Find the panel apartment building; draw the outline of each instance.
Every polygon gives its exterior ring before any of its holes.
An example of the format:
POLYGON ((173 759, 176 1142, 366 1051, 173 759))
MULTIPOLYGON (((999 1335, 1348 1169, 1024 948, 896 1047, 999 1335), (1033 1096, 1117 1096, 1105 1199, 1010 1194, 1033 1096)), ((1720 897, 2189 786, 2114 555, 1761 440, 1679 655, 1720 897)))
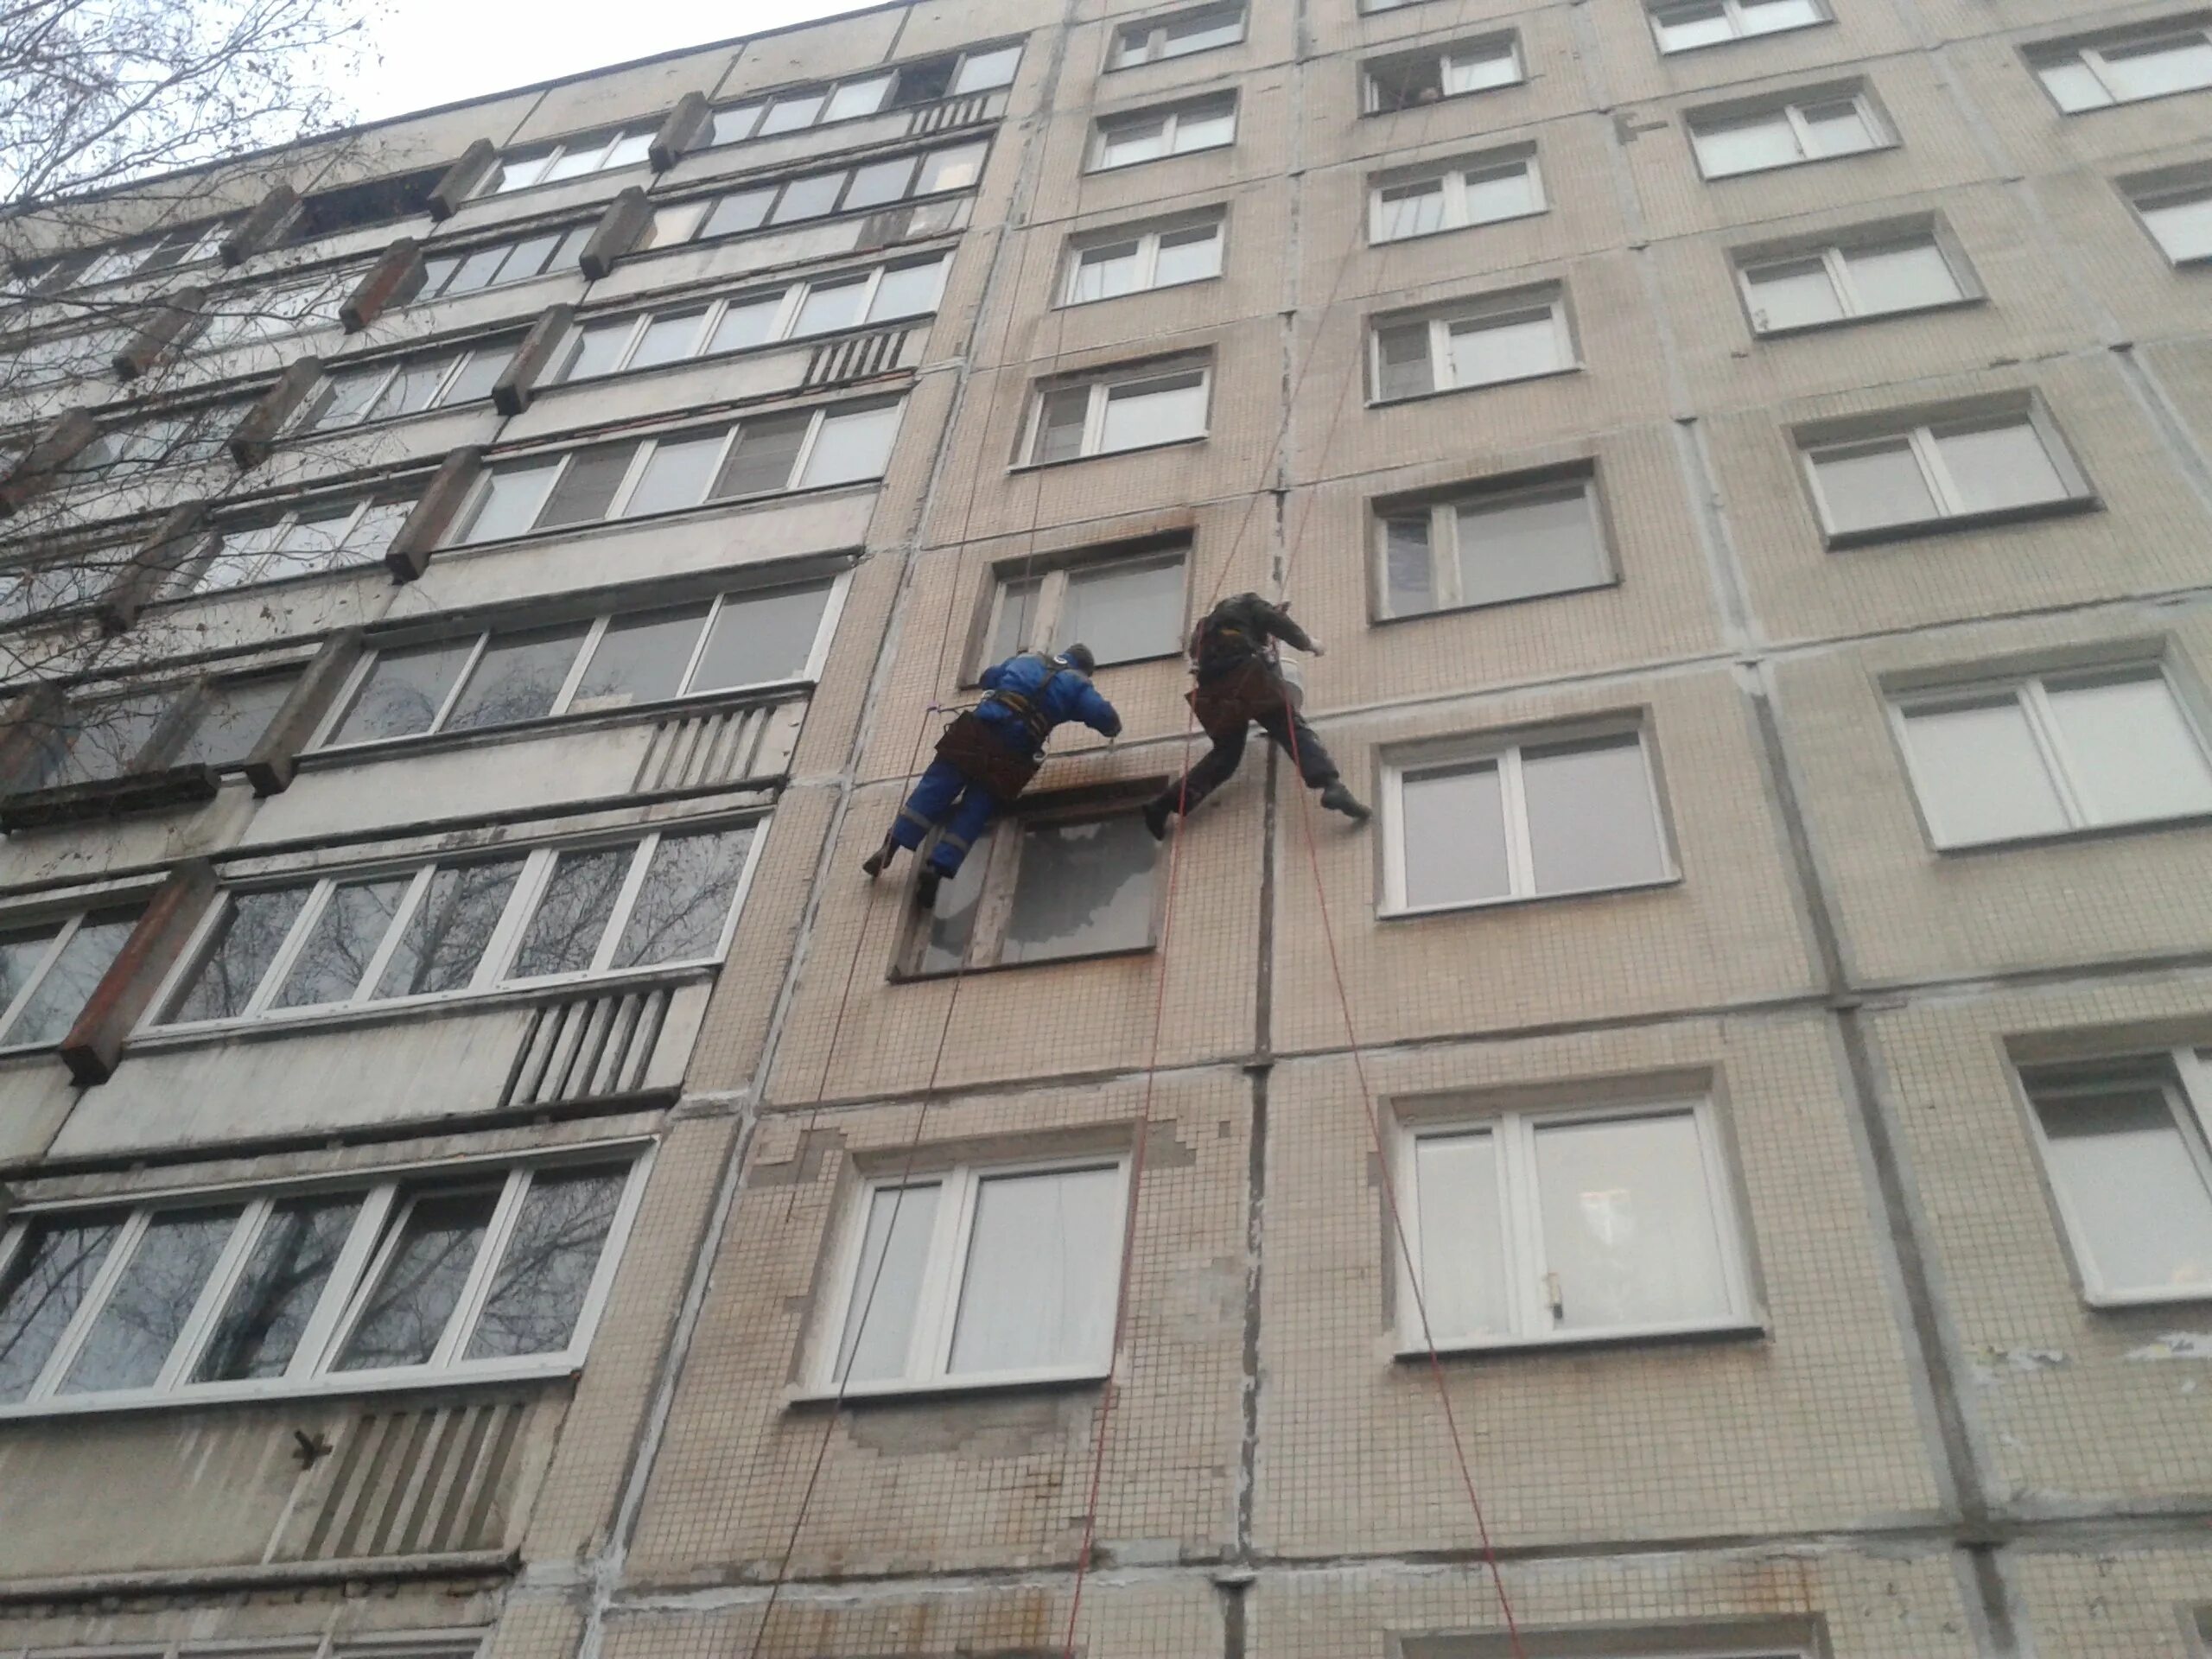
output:
POLYGON ((910 0, 408 118, 179 179, 9 227, 0 474, 0 1654, 13 1659, 2182 1659, 2212 1649, 2212 15, 2186 0, 2081 7, 2040 0, 910 0), (857 868, 983 665, 1083 639, 1125 733, 1060 732, 1036 784, 932 904, 857 868), (1180 642, 1217 596, 1281 596, 1327 651, 1301 665, 1306 710, 1376 817, 1348 825, 1264 752, 1162 846, 1136 810, 1195 755, 1180 642))

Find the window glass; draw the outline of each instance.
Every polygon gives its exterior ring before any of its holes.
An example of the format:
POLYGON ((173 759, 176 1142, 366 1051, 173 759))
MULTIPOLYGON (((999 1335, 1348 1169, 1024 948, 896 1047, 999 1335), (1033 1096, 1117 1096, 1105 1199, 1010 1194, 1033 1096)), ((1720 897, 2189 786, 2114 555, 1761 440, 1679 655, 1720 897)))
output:
POLYGON ((969 943, 988 868, 993 861, 984 848, 979 847, 963 861, 957 874, 942 882, 931 911, 918 962, 919 970, 925 973, 949 972, 961 967, 969 943))
POLYGON ((712 622, 689 690, 696 693, 796 678, 804 673, 811 654, 832 587, 827 582, 755 595, 728 595, 712 622))
POLYGON ((1755 324, 1761 331, 1777 331, 1838 321, 1846 314, 1824 259, 1815 257, 1763 266, 1746 272, 1755 324))
POLYGON ((2142 217, 2164 251, 2176 263, 2212 257, 2212 188, 2141 204, 2142 217))
POLYGON ((475 644, 471 639, 380 651, 348 710, 328 741, 334 746, 429 732, 475 644))
POLYGON ((447 732, 469 731, 538 718, 550 714, 589 625, 579 623, 546 628, 493 634, 442 725, 447 732))
POLYGON ((1432 1333, 1439 1338, 1503 1335, 1511 1328, 1505 1292, 1507 1271, 1502 1228, 1503 1210, 1496 1137, 1489 1132, 1425 1135, 1418 1140, 1415 1160, 1422 1300, 1432 1333))
POLYGON ((750 826, 680 836, 665 834, 656 846, 643 884, 619 942, 611 965, 617 969, 652 963, 709 960, 718 956, 721 933, 753 837, 750 826))
POLYGON ((2093 70, 2075 56, 2039 67, 2037 73, 2062 111, 2071 112, 2098 107, 2112 101, 2093 70))
POLYGON ((702 307, 654 316, 648 321, 626 366, 634 371, 689 357, 699 334, 707 311, 702 307))
POLYGON ((698 233, 704 239, 753 231, 764 224, 777 192, 772 188, 734 192, 719 198, 698 233))
POLYGON ((1961 290, 1947 261, 1934 242, 1922 241, 1883 248, 1847 251, 1845 259, 1863 312, 1882 313, 1917 308, 1951 302, 1962 297, 1961 290))
POLYGON ((616 708, 676 696, 681 690, 683 673, 709 607, 706 601, 620 615, 609 620, 569 704, 570 711, 616 708))
POLYGON ((815 122, 824 103, 824 92, 815 91, 783 94, 772 102, 758 130, 759 136, 767 136, 805 128, 815 122))
POLYGON ((1460 95, 1518 83, 1522 77, 1515 49, 1510 45, 1496 45, 1446 55, 1442 64, 1443 91, 1448 95, 1460 95))
POLYGON ((1658 1116, 1538 1125, 1535 1134, 1536 1191, 1542 1226, 1544 1261, 1554 1277, 1554 1322, 1560 1332, 1693 1322, 1722 1317, 1731 1310, 1721 1236, 1707 1194, 1697 1128, 1689 1113, 1658 1116))
POLYGON ((992 664, 1001 663, 1027 649, 1035 635, 1037 613, 1044 583, 1041 576, 1001 582, 999 588, 996 615, 987 658, 992 664))
POLYGON ((1204 375, 1194 372, 1108 386, 1100 442, 1101 451, 1110 451, 1202 435, 1205 429, 1207 397, 1204 375))
POLYGON ((954 1374, 1000 1373, 1078 1364, 1103 1357, 1111 1344, 1119 1271, 1121 1178, 1117 1168, 987 1178, 978 1182, 970 1242, 955 1325, 949 1370, 954 1374))
POLYGON ((1915 763, 1915 777, 1939 844, 1960 845, 2064 830, 2067 818, 2024 713, 2016 697, 2006 693, 1986 700, 1910 712, 1905 721, 1915 763))
POLYGON ((868 313, 870 321, 880 321, 925 315, 934 311, 939 303, 945 271, 945 261, 939 259, 925 263, 887 268, 882 275, 868 313))
POLYGON ((710 499, 730 499, 783 489, 787 486, 813 417, 805 410, 751 418, 742 423, 728 457, 710 491, 710 499))
POLYGON ((1453 381, 1459 386, 1474 386, 1551 373, 1568 365, 1560 340, 1560 328, 1551 309, 1538 312, 1454 322, 1447 329, 1453 381))
POLYGON ((1816 156, 1831 156, 1858 152, 1872 147, 1878 141, 1874 129, 1855 99, 1845 99, 1803 106, 1802 113, 1809 142, 1809 153, 1816 156))
POLYGON ((1077 823, 1022 823, 1014 898, 999 960, 1016 963, 1141 948, 1151 944, 1154 855, 1158 849, 1139 817, 1128 815, 1077 823))
POLYGON ((1408 774, 1404 781, 1403 861, 1407 904, 1413 907, 1471 902, 1505 896, 1510 890, 1499 770, 1494 763, 1408 774))
POLYGON ((499 1198, 499 1187, 494 1186, 421 1194, 406 1205, 395 1236, 388 1243, 382 1271, 336 1361, 335 1370, 350 1371, 424 1365, 435 1356, 460 1300, 499 1198))
POLYGON ((470 985, 522 868, 523 859, 516 857, 437 867, 383 971, 375 995, 389 998, 461 990, 470 985))
POLYGON ((626 318, 582 326, 572 346, 567 365, 558 378, 570 382, 613 372, 620 366, 622 357, 635 327, 634 319, 626 318))
POLYGON ((283 1008, 328 1005, 347 1001, 361 983, 372 959, 385 938, 410 885, 410 876, 401 875, 338 883, 310 925, 272 1005, 283 1008))
POLYGON ((36 976, 39 966, 46 958, 64 923, 55 923, 35 930, 14 933, 0 941, 0 1007, 10 1004, 36 976))
POLYGON ((769 222, 779 224, 825 215, 836 210, 838 191, 844 180, 843 174, 828 174, 798 179, 785 184, 769 222))
POLYGON ((1378 191, 1375 238, 1386 241, 1431 233, 1443 228, 1446 206, 1444 181, 1439 178, 1380 188, 1378 191))
POLYGON ((466 540, 480 542, 524 534, 532 527, 559 464, 557 459, 524 465, 494 468, 486 477, 485 486, 470 520, 466 540))
POLYGON ((41 787, 117 779, 130 769, 169 709, 172 692, 151 692, 103 700, 68 709, 54 730, 43 734, 48 760, 39 780, 41 787))
POLYGON ((109 911, 90 913, 71 936, 0 1036, 0 1040, 12 1046, 46 1045, 62 1041, 137 924, 137 912, 109 911))
POLYGON ((462 1357, 467 1360, 498 1359, 560 1352, 570 1344, 628 1177, 627 1167, 565 1169, 534 1174, 517 1212, 512 1232, 462 1357))
POLYGON ((168 1014, 168 1024, 238 1017, 242 1014, 309 896, 308 887, 232 894, 210 944, 184 990, 168 1014))
POLYGON ((1896 439, 1821 452, 1813 460, 1831 529, 1838 532, 1924 521, 1937 516, 1936 504, 1907 440, 1896 439))
POLYGON ((280 1376, 289 1369, 308 1320, 323 1295, 342 1248, 358 1218, 361 1202, 358 1193, 289 1198, 275 1204, 191 1376, 194 1382, 211 1382, 280 1376))
POLYGON ((2084 798, 2084 807, 2101 823, 2127 823, 2212 812, 2212 768, 2164 677, 2155 674, 2107 677, 2050 687, 2050 705, 2072 776, 2084 798))
POLYGON ((969 188, 976 184, 987 146, 980 142, 926 152, 922 157, 914 194, 923 195, 969 188))
POLYGON ((1150 160, 1166 153, 1168 122, 1165 116, 1156 116, 1106 124, 1100 129, 1097 166, 1103 168, 1128 165, 1150 160))
POLYGON ((2133 100, 2212 86, 2212 43, 2200 29, 2185 35, 2105 48, 2103 54, 2113 96, 2122 100, 2133 100))
POLYGON ((572 453, 535 519, 535 528, 546 529, 594 522, 603 518, 626 474, 637 445, 633 441, 623 440, 589 447, 572 453))
POLYGON ((158 1211, 149 1221, 69 1366, 60 1389, 65 1395, 149 1388, 157 1380, 239 1217, 239 1205, 158 1211))
POLYGON ((1041 463, 1071 459, 1081 453, 1090 393, 1087 386, 1073 386, 1049 391, 1041 400, 1033 459, 1041 463))
POLYGON ((1224 102, 1183 110, 1176 124, 1173 148, 1178 154, 1230 144, 1234 140, 1236 115, 1234 103, 1224 102))
POLYGON ((766 105, 756 102, 718 109, 713 111, 709 143, 716 146, 741 140, 751 136, 766 105))
POLYGON ((2033 424, 2021 421, 1999 425, 1938 429, 1935 436, 1957 496, 1956 511, 1962 512, 1986 512, 2064 499, 2069 492, 2033 424))
POLYGON ((1054 649, 1079 641, 1088 645, 1102 665, 1173 653, 1181 645, 1184 599, 1184 561, 1178 557, 1071 572, 1054 649))
POLYGON ((1471 222, 1482 223, 1536 213, 1542 206, 1533 167, 1524 161, 1510 165, 1471 172, 1465 175, 1467 216, 1471 222))
POLYGON ((804 335, 851 327, 859 323, 869 280, 864 276, 835 282, 818 282, 809 285, 791 331, 794 334, 804 335))
POLYGON ((784 302, 781 293, 753 300, 731 302, 724 310, 705 349, 711 354, 756 346, 769 340, 784 302))
POLYGON ((1589 490, 1577 486, 1538 493, 1500 504, 1472 503, 1459 507, 1456 516, 1463 602, 1470 604, 1501 602, 1595 585, 1605 580, 1606 570, 1589 490))
POLYGON ((77 1212, 34 1221, 13 1262, 0 1268, 0 1403, 19 1402, 28 1395, 90 1290, 122 1228, 121 1217, 77 1212))
POLYGON ((1535 889, 1542 893, 1565 893, 1618 887, 1659 878, 1666 874, 1666 859, 1650 795, 1650 785, 1642 741, 1629 735, 1525 749, 1522 773, 1535 889))
POLYGON ((1221 226, 1215 223, 1164 232, 1159 237, 1153 287, 1164 287, 1212 277, 1220 275, 1221 226))
POLYGON ((1018 44, 969 54, 963 60, 950 90, 954 96, 998 88, 1012 83, 1022 49, 1018 44))
POLYGON ((848 413, 834 413, 826 417, 795 488, 813 488, 880 478, 887 467, 902 409, 896 404, 848 413))
POLYGON ((1422 395, 1434 389, 1431 359, 1429 324, 1423 321, 1379 327, 1376 334, 1379 397, 1385 400, 1422 395))
POLYGON ((916 160, 913 156, 902 156, 867 164, 855 170, 843 202, 847 211, 856 211, 902 199, 915 172, 916 160))
POLYGON ((368 411, 391 372, 388 365, 379 365, 330 375, 309 405, 300 423, 302 430, 328 430, 344 428, 368 418, 368 411))
POLYGON ((656 129, 641 128, 617 136, 600 162, 601 170, 611 170, 631 166, 647 160, 656 129))
POLYGON ((1669 52, 1691 49, 1732 40, 1736 35, 1725 7, 1717 0, 1703 0, 1699 3, 1664 8, 1656 14, 1662 49, 1669 52))
POLYGON ((245 760, 299 683, 296 673, 213 682, 202 688, 196 702, 193 723, 168 760, 171 766, 207 765, 226 766, 245 760))
POLYGON ((664 437, 657 442, 622 512, 626 518, 690 508, 702 500, 724 447, 727 435, 720 429, 694 436, 664 437))
POLYGON ((586 971, 593 963, 635 852, 627 846, 570 850, 558 854, 506 977, 516 980, 586 971))
POLYGON ((836 1361, 836 1379, 865 1382, 895 1379, 906 1374, 941 1188, 934 1183, 874 1190, 870 1193, 867 1223, 836 1361))
POLYGON ((1802 158, 1797 141, 1785 115, 1776 111, 1741 119, 1694 128, 1695 148, 1707 176, 1719 176, 1788 165, 1802 158))
POLYGON ((862 79, 845 82, 835 89, 825 105, 822 118, 825 122, 846 119, 874 113, 881 108, 884 98, 891 84, 891 76, 885 74, 862 79))
POLYGON ((1134 291, 1140 286, 1140 243, 1133 240, 1101 245, 1079 251, 1071 272, 1068 302, 1079 303, 1109 298, 1134 291))
POLYGON ((2212 1190, 2164 1087, 2147 1079, 2138 1084, 2118 1081, 2094 1089, 2037 1091, 2034 1097, 2052 1179, 2071 1223, 2076 1248, 2097 1285, 2117 1292, 2201 1292, 2212 1284, 2212 1190))

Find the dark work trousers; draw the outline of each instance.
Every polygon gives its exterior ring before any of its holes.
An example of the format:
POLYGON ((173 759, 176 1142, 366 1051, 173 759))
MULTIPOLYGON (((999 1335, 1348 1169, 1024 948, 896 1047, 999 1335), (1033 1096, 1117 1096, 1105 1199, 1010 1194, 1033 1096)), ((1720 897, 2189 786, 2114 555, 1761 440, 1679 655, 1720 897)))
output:
MULTIPOLYGON (((1172 785, 1157 798, 1170 810, 1190 811, 1236 772, 1246 747, 1249 723, 1239 723, 1234 728, 1208 732, 1212 747, 1192 768, 1181 785, 1172 785)), ((1292 731, 1295 731, 1294 755, 1305 784, 1320 789, 1338 780, 1338 770, 1320 739, 1301 715, 1290 711, 1286 702, 1278 702, 1255 718, 1264 732, 1287 753, 1293 753, 1292 731)))

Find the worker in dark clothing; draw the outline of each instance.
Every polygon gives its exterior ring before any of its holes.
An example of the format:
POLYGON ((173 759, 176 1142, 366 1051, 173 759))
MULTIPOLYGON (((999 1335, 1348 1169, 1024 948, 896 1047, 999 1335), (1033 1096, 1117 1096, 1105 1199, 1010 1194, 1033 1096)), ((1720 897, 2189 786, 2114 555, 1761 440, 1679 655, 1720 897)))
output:
POLYGON ((957 874, 966 854, 1001 809, 1021 792, 1042 762, 1045 741, 1055 726, 1074 719, 1111 739, 1122 729, 1118 712, 1090 683, 1096 659, 1087 646, 1075 643, 1057 658, 1026 652, 985 671, 979 682, 988 694, 977 707, 963 713, 948 728, 880 849, 864 861, 863 870, 872 879, 886 868, 899 849, 916 849, 933 829, 939 832, 916 889, 916 902, 925 909, 933 906, 940 880, 957 874))
POLYGON ((1197 683, 1188 698, 1212 746, 1180 783, 1170 786, 1144 807, 1145 823, 1155 838, 1164 838, 1169 817, 1179 810, 1186 815, 1236 772, 1243 756, 1249 723, 1255 721, 1277 745, 1294 756, 1306 785, 1321 790, 1321 804, 1360 823, 1369 819, 1370 810, 1351 793, 1318 734, 1293 708, 1274 654, 1273 640, 1318 657, 1325 653, 1287 614, 1287 610, 1248 591, 1219 601, 1198 625, 1188 649, 1197 683))

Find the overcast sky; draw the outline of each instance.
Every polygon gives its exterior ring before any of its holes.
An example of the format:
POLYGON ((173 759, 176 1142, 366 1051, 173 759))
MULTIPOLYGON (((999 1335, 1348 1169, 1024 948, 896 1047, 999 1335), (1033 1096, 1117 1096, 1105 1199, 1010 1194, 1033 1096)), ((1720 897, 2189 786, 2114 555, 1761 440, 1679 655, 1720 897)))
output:
POLYGON ((581 71, 857 9, 873 0, 388 0, 385 20, 377 26, 384 65, 348 93, 357 120, 370 121, 499 92, 581 71))

